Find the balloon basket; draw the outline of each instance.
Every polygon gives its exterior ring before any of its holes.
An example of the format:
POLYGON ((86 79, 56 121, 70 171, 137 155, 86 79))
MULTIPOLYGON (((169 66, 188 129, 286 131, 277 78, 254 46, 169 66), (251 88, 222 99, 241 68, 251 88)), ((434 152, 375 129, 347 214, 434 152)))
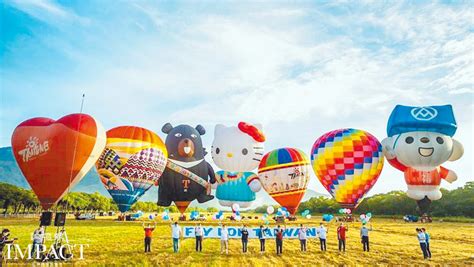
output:
POLYGON ((186 215, 185 214, 181 214, 179 217, 179 221, 186 221, 187 219, 186 215))
POLYGON ((66 261, 72 258, 72 254, 71 247, 69 244, 68 236, 64 227, 57 227, 57 229, 54 240, 53 244, 48 252, 42 261, 45 262, 53 260, 57 260, 66 261))
POLYGON ((297 221, 297 217, 293 215, 291 216, 289 216, 288 219, 290 221, 297 221))
POLYGON ((422 217, 425 216, 429 217, 428 213, 431 205, 431 200, 426 197, 421 200, 418 200, 417 203, 417 210, 422 217))

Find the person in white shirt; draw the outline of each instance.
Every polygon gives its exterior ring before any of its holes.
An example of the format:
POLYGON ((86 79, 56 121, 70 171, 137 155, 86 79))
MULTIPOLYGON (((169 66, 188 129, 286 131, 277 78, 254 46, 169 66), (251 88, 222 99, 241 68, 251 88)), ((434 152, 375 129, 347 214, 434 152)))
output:
POLYGON ((319 235, 321 251, 326 251, 326 242, 327 230, 324 226, 323 223, 320 223, 320 227, 318 229, 318 237, 319 235))
POLYGON ((223 224, 221 226, 221 234, 220 238, 221 244, 221 253, 223 253, 225 247, 225 251, 227 255, 228 253, 228 231, 227 227, 223 224))
POLYGON ((203 227, 202 229, 201 224, 198 224, 195 228, 196 245, 196 250, 197 252, 201 252, 202 250, 203 231, 203 227))
MULTIPOLYGON (((43 245, 44 235, 45 235, 43 226, 40 227, 34 231, 33 236, 33 242, 31 252, 31 257, 34 258, 39 258, 40 255, 34 255, 35 251, 42 251, 43 250, 39 247, 43 245)), ((39 254, 38 252, 36 253, 39 254)))
POLYGON ((427 250, 426 237, 425 233, 420 229, 418 228, 416 228, 418 241, 419 241, 420 245, 424 258, 424 259, 428 259, 428 254, 427 250))
POLYGON ((179 240, 182 233, 181 227, 179 226, 177 222, 174 222, 171 226, 172 230, 173 248, 173 249, 176 254, 179 250, 179 240))
POLYGON ((304 224, 300 224, 300 228, 298 230, 298 238, 300 241, 301 251, 306 251, 306 246, 307 232, 307 228, 302 225, 304 224))

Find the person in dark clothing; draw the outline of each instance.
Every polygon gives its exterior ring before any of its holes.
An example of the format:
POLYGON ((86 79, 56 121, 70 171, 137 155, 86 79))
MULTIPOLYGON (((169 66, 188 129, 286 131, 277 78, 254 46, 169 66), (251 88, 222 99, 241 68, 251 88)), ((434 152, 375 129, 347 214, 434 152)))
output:
POLYGON ((260 242, 260 252, 263 253, 265 252, 265 246, 266 234, 268 230, 268 228, 264 228, 263 225, 260 225, 260 228, 257 234, 258 237, 260 242))
POLYGON ((276 247, 277 255, 281 255, 282 254, 283 240, 283 234, 286 229, 287 228, 281 228, 279 224, 277 227, 277 229, 275 229, 276 247))
POLYGON ((12 239, 8 239, 10 233, 9 229, 3 229, 0 235, 0 266, 2 265, 3 259, 3 250, 5 246, 6 245, 11 244, 16 240, 17 240, 16 238, 12 239))
POLYGON ((242 251, 245 253, 247 252, 247 248, 248 242, 249 233, 246 225, 243 225, 242 229, 241 230, 242 247, 242 251))
POLYGON ((425 234, 426 244, 426 249, 428 257, 429 258, 431 258, 430 243, 430 236, 428 232, 427 232, 425 228, 421 228, 421 231, 425 234))
POLYGON ((145 245, 145 252, 151 252, 151 245, 152 233, 155 229, 156 225, 156 221, 153 227, 149 224, 148 223, 146 227, 144 223, 143 224, 143 228, 145 233, 145 237, 144 241, 145 245))

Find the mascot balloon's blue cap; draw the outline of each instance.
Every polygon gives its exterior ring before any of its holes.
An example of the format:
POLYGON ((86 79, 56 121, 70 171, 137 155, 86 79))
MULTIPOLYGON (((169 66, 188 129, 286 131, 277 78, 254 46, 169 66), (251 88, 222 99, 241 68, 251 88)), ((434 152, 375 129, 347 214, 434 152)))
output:
POLYGON ((387 130, 387 135, 390 137, 399 134, 416 131, 437 132, 452 137, 455 133, 457 129, 457 126, 452 107, 452 105, 415 107, 409 106, 397 105, 392 112, 388 121, 387 130))

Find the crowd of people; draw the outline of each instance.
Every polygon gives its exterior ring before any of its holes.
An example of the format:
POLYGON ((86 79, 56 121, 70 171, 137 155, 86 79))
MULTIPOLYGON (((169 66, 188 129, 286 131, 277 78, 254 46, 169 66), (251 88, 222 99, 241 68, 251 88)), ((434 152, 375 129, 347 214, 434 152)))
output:
MULTIPOLYGON (((256 236, 260 244, 260 253, 265 253, 265 249, 267 237, 274 236, 277 255, 282 255, 283 251, 283 243, 286 227, 278 225, 274 230, 274 234, 272 235, 268 227, 260 225, 258 231, 256 231, 256 236)), ((429 246, 430 236, 424 228, 417 228, 417 237, 421 247, 424 258, 427 259, 431 258, 431 254, 429 246)), ((229 254, 229 233, 226 224, 219 224, 220 237, 220 253, 229 254)), ((346 250, 346 233, 349 229, 348 225, 340 223, 336 229, 338 244, 338 251, 344 253, 346 250)), ((179 253, 179 245, 180 239, 183 235, 182 230, 177 221, 171 224, 172 231, 173 249, 175 253, 179 253)), ((370 252, 369 233, 373 228, 364 223, 360 229, 360 237, 363 251, 370 252)), ((300 248, 302 252, 306 252, 307 248, 308 228, 301 223, 296 234, 300 243, 300 248)), ((202 226, 199 222, 194 228, 195 242, 195 251, 202 252, 203 245, 204 231, 202 226)), ((328 230, 321 222, 320 226, 316 228, 318 237, 320 244, 320 251, 327 251, 326 241, 328 230)), ((239 229, 242 246, 242 253, 248 253, 249 231, 248 225, 245 224, 239 229)), ((145 252, 150 252, 150 245, 151 239, 150 224, 146 228, 144 225, 145 235, 145 252)))
MULTIPOLYGON (((266 241, 269 236, 274 236, 277 255, 283 255, 283 243, 286 227, 278 225, 273 231, 273 235, 268 227, 260 225, 256 233, 256 237, 259 241, 260 245, 260 253, 265 253, 266 241)), ((424 259, 430 259, 432 255, 430 249, 430 236, 425 228, 416 228, 417 237, 424 259)), ((34 254, 44 242, 45 231, 44 227, 39 227, 33 232, 32 239, 31 255, 35 258, 34 254)), ((183 235, 182 227, 176 222, 172 222, 171 227, 173 250, 175 253, 179 253, 180 244, 180 240, 183 235)), ((219 224, 220 252, 227 254, 229 253, 229 233, 226 224, 219 224)), ((338 251, 344 253, 346 249, 346 233, 350 228, 341 222, 336 229, 338 244, 338 251)), ((145 235, 144 242, 146 253, 151 252, 151 244, 153 231, 156 229, 156 222, 152 225, 143 223, 143 227, 145 235)), ((360 229, 360 237, 363 251, 370 252, 369 239, 369 232, 372 231, 372 226, 369 227, 364 223, 360 229)), ((201 224, 197 224, 194 228, 195 242, 195 251, 202 252, 203 246, 204 230, 201 224)), ((308 228, 301 224, 297 230, 297 237, 300 243, 300 248, 302 252, 306 252, 307 248, 308 228)), ((0 260, 2 259, 3 251, 5 246, 14 242, 17 238, 9 238, 11 232, 7 229, 3 229, 0 236, 0 260)), ((327 251, 326 241, 328 230, 321 222, 320 226, 316 228, 317 236, 320 242, 320 251, 327 251)), ((242 246, 242 253, 247 253, 249 240, 249 226, 245 224, 239 229, 242 246)))

